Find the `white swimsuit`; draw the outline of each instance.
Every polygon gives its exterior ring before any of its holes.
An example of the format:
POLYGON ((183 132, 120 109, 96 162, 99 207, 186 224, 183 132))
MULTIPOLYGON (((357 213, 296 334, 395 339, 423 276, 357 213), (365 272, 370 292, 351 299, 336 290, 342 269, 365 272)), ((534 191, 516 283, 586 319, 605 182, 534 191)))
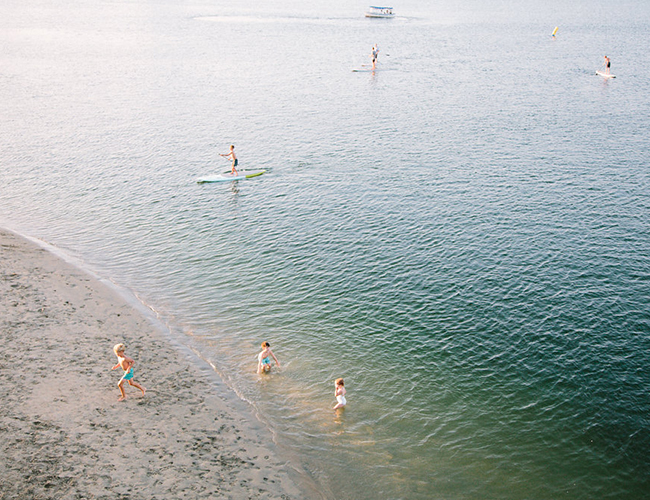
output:
POLYGON ((346 403, 347 403, 344 395, 338 395, 337 397, 336 395, 337 402, 342 405, 346 405, 346 403))

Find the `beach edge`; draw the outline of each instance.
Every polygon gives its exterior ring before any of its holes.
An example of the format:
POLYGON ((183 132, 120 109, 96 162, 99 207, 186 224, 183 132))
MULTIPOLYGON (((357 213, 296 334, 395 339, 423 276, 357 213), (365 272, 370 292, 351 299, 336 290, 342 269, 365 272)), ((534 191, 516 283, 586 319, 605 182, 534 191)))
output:
POLYGON ((281 456, 267 437, 264 426, 250 413, 231 407, 225 384, 218 388, 202 369, 171 343, 153 323, 102 279, 49 251, 31 238, 0 227, 0 307, 4 350, 0 367, 0 380, 7 389, 0 412, 0 428, 3 480, 0 484, 0 496, 6 498, 36 497, 41 498, 104 498, 128 495, 138 498, 168 497, 277 498, 323 498, 316 487, 291 463, 281 456), (111 349, 115 343, 126 343, 128 355, 135 359, 135 380, 148 389, 144 397, 137 388, 126 386, 127 400, 118 403, 120 370, 110 371, 117 361, 111 349))

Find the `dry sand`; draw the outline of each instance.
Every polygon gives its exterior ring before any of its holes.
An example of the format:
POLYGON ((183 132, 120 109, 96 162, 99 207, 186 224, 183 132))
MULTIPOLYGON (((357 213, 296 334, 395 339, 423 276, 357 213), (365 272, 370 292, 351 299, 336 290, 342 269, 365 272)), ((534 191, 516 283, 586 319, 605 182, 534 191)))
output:
POLYGON ((321 498, 311 483, 293 470, 290 463, 283 461, 259 424, 250 414, 234 408, 228 401, 228 389, 201 370, 191 358, 176 347, 147 319, 110 288, 32 242, 10 232, 0 229, 0 380, 3 394, 0 409, 0 499, 162 499, 227 498, 238 499, 321 498), (127 400, 118 403, 121 370, 110 371, 116 360, 111 348, 118 342, 126 343, 126 354, 135 359, 135 380, 148 388, 145 397, 135 387, 126 386, 127 400))

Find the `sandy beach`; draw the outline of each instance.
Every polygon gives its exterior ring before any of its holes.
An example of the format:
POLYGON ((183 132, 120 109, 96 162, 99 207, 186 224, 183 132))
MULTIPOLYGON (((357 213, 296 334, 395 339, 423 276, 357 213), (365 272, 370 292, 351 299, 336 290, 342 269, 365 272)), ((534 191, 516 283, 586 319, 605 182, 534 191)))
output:
POLYGON ((232 407, 227 398, 228 387, 212 379, 176 347, 150 321, 103 283, 21 236, 0 229, 0 299, 2 347, 0 370, 3 393, 0 415, 0 497, 4 499, 32 498, 81 499, 230 498, 234 499, 319 498, 310 484, 299 484, 289 462, 281 460, 262 427, 253 416, 232 407), (116 360, 111 348, 120 341, 127 346, 126 354, 135 359, 135 379, 148 389, 144 397, 137 388, 126 386, 127 400, 118 403, 121 370, 110 371, 116 360))

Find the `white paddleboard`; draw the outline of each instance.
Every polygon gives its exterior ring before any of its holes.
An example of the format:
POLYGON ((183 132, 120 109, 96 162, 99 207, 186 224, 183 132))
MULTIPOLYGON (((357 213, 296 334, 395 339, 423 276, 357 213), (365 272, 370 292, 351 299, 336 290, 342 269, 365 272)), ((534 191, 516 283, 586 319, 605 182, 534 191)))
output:
POLYGON ((615 78, 616 78, 616 76, 611 74, 607 74, 607 73, 600 71, 596 71, 596 74, 601 76, 606 79, 615 78))
POLYGON ((224 182, 244 180, 256 177, 264 174, 267 170, 255 171, 257 172, 247 173, 239 172, 238 175, 232 175, 231 173, 208 176, 197 179, 197 183, 205 183, 224 182))

